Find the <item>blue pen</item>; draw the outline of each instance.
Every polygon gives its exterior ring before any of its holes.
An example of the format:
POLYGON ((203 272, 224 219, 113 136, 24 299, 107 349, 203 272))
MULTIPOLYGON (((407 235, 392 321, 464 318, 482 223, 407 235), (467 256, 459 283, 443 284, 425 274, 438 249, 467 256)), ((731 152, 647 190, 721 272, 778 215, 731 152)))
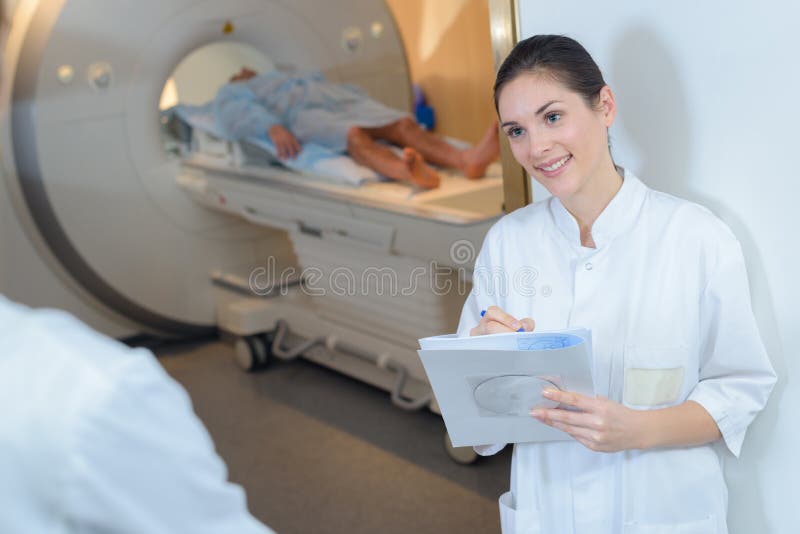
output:
MULTIPOLYGON (((485 314, 487 310, 483 310, 480 312, 480 316, 483 317, 485 314)), ((519 329, 518 328, 517 332, 525 332, 524 327, 523 327, 519 329)))

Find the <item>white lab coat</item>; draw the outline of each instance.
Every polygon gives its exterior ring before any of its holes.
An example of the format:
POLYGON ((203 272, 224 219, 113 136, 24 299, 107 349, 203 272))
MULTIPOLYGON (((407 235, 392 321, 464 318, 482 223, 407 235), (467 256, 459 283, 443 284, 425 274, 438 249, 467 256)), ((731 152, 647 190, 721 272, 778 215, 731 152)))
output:
MULTIPOLYGON (((649 189, 627 171, 621 189, 593 224, 592 233, 597 249, 581 247, 577 222, 554 196, 506 215, 489 232, 476 262, 473 290, 463 308, 458 332, 464 336, 478 323, 480 311, 495 304, 518 318, 533 317, 538 331, 584 326, 593 330, 593 376, 596 393, 636 409, 661 408, 692 400, 702 405, 716 421, 728 451, 738 457, 748 425, 764 406, 776 379, 752 315, 746 272, 740 245, 726 225, 701 206, 649 189)), ((575 441, 515 444, 512 462, 511 491, 500 497, 503 534, 560 533, 601 534, 726 534, 727 493, 721 465, 727 454, 721 443, 692 447, 610 453, 593 452, 575 441)), ((495 454, 503 444, 475 448, 482 454, 495 454)))
POLYGON ((271 532, 248 513, 243 489, 227 482, 226 467, 214 450, 210 436, 193 412, 187 393, 166 374, 149 351, 131 349, 97 334, 64 312, 31 310, 0 298, 0 533, 46 532, 51 533, 209 533, 267 534, 271 532))

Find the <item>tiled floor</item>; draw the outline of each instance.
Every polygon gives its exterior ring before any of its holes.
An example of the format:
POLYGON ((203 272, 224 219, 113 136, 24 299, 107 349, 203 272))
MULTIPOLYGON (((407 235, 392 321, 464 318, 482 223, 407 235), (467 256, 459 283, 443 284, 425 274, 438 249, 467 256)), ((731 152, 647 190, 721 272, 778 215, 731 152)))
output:
POLYGON ((245 487, 251 512, 281 534, 371 533, 483 533, 500 532, 496 499, 508 486, 510 455, 507 451, 465 467, 451 461, 442 447, 443 425, 439 417, 427 411, 408 413, 393 407, 386 393, 306 361, 278 362, 262 373, 244 374, 234 363, 231 347, 218 341, 195 346, 169 347, 156 351, 166 370, 190 392, 196 411, 210 431, 218 451, 228 465, 231 479, 245 487))

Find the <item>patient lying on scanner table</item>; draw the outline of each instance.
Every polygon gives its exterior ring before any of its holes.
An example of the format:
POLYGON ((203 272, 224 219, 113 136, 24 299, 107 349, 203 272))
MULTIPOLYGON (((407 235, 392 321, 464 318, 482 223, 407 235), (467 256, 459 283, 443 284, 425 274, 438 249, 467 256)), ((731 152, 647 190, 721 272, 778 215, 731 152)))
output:
POLYGON ((237 140, 266 133, 274 144, 280 159, 293 158, 300 152, 302 144, 312 142, 338 152, 346 152, 358 163, 394 180, 410 182, 422 188, 436 188, 439 184, 439 175, 426 162, 457 169, 470 178, 478 178, 484 175, 487 167, 499 154, 497 125, 491 125, 477 145, 466 149, 457 148, 438 136, 420 128, 408 114, 385 106, 371 99, 362 91, 352 86, 327 82, 319 72, 290 75, 276 70, 260 75, 244 66, 218 93, 214 103, 214 112, 218 126, 232 139, 237 140), (404 148, 399 156, 381 140, 404 148))

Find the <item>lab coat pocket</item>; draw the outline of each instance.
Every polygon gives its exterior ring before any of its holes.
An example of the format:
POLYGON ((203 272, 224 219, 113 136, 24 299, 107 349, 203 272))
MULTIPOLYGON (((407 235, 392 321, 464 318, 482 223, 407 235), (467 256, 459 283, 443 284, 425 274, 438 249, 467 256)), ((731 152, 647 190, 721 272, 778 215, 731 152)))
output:
POLYGON ((512 492, 507 492, 500 496, 499 501, 501 528, 502 534, 540 534, 541 531, 539 522, 538 511, 533 509, 517 510, 513 507, 514 501, 512 492))
POLYGON ((672 405, 681 399, 685 381, 686 351, 685 347, 627 346, 624 353, 623 403, 629 406, 638 407, 656 407, 672 405))
POLYGON ((626 524, 623 529, 623 534, 717 534, 719 530, 715 516, 712 515, 700 520, 678 523, 646 523, 634 522, 626 524))

